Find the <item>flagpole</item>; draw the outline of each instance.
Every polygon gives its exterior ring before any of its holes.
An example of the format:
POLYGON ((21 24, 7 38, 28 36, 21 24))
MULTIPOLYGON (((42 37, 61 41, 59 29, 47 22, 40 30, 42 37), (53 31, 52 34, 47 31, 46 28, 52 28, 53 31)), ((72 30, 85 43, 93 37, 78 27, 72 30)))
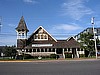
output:
POLYGON ((94 36, 95 48, 96 58, 97 60, 97 50, 96 39, 95 33, 96 33, 94 29, 94 17, 92 17, 91 21, 93 28, 93 32, 94 36))

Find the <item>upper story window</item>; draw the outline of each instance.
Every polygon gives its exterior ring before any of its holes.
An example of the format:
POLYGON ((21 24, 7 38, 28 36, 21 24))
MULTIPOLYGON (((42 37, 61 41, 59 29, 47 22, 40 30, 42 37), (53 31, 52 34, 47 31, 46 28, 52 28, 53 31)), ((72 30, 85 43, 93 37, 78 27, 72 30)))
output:
POLYGON ((48 40, 48 35, 47 34, 43 34, 39 33, 40 34, 35 34, 34 36, 34 40, 48 40))
POLYGON ((43 29, 39 29, 39 32, 40 34, 43 33, 43 29))

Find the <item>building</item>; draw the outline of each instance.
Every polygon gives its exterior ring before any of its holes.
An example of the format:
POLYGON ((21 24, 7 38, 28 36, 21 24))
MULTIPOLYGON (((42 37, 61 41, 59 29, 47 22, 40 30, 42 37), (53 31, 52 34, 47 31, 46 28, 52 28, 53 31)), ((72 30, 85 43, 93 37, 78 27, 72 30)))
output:
MULTIPOLYGON (((80 38, 80 34, 84 33, 88 33, 93 34, 93 28, 92 27, 88 27, 90 28, 87 28, 75 36, 75 38, 76 40, 80 38)), ((100 40, 100 28, 94 28, 94 33, 95 31, 96 37, 97 38, 100 40)))
MULTIPOLYGON (((81 34, 86 33, 88 33, 95 35, 93 34, 93 28, 92 27, 88 27, 90 28, 87 28, 78 34, 73 37, 79 42, 81 41, 79 39, 81 34)), ((94 28, 94 32, 95 34, 96 39, 99 39, 100 42, 100 31, 100 27, 96 28, 94 28)), ((100 43, 98 44, 97 45, 97 49, 99 53, 100 51, 100 43)), ((94 36, 93 37, 91 40, 94 40, 94 36)))
POLYGON ((62 57, 65 58, 65 54, 68 53, 72 53, 72 57, 74 58, 75 57, 79 57, 79 54, 84 54, 84 52, 81 48, 80 50, 80 46, 79 43, 73 38, 75 37, 71 37, 65 40, 58 40, 56 39, 50 34, 41 26, 38 27, 30 36, 31 37, 27 37, 27 34, 29 31, 27 27, 23 16, 22 16, 18 25, 16 29, 17 35, 17 50, 19 55, 23 53, 24 52, 25 54, 29 54, 33 56, 48 56, 52 54, 56 54, 60 56, 58 57, 62 57))

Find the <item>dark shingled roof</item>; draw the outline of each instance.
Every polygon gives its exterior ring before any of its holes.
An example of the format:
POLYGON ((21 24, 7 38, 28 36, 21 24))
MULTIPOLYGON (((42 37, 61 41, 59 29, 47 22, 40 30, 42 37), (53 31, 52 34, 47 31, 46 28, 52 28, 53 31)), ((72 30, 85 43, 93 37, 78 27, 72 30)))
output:
POLYGON ((17 28, 15 29, 18 31, 27 31, 28 32, 29 31, 27 27, 23 16, 22 16, 19 23, 17 28))
MULTIPOLYGON (((35 41, 37 42, 33 41, 30 45, 28 45, 24 48, 32 48, 32 44, 53 44, 53 46, 49 47, 36 47, 39 48, 80 48, 80 45, 73 37, 68 40, 57 40, 57 42, 43 41, 35 41)), ((35 46, 34 48, 36 48, 35 46)))
POLYGON ((71 39, 67 41, 68 40, 57 40, 59 41, 55 44, 54 45, 55 48, 80 48, 80 45, 79 44, 75 39, 71 38, 71 39))

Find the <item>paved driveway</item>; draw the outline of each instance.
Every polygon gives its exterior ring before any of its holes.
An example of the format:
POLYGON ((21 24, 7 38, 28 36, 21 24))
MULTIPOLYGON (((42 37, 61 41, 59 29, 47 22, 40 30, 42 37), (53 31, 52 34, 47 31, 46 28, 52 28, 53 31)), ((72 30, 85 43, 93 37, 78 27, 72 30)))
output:
POLYGON ((0 75, 100 75, 100 60, 91 60, 89 61, 69 61, 53 62, 0 62, 0 75))

